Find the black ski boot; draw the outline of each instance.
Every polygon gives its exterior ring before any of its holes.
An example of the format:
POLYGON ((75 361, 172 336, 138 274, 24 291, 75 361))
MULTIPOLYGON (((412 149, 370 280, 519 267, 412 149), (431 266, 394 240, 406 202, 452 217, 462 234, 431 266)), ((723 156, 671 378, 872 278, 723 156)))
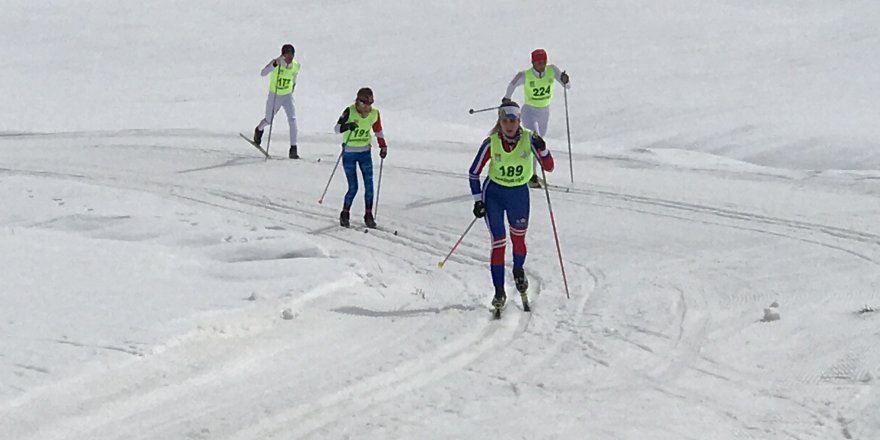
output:
POLYGON ((253 142, 257 145, 261 145, 262 136, 264 131, 256 127, 254 131, 253 142))
POLYGON ((364 217, 364 221, 367 227, 372 229, 376 229, 377 228, 377 224, 374 219, 373 215, 371 213, 367 213, 364 217))
POLYGON ((529 312, 530 310, 529 302, 527 293, 529 285, 528 280, 522 267, 518 268, 514 267, 513 270, 513 274, 516 288, 520 293, 524 311, 529 312))
POLYGON ((350 213, 347 211, 342 211, 339 218, 340 226, 348 228, 349 226, 350 228, 350 213))
POLYGON ((496 318, 500 318, 500 314, 506 303, 506 295, 505 291, 503 287, 496 287, 496 291, 493 299, 491 303, 494 309, 496 318))
POLYGON ((300 157, 297 152, 297 145, 291 145, 289 151, 289 158, 292 159, 300 159, 300 157))
POLYGON ((529 285, 528 279, 527 279, 523 268, 521 267, 518 268, 514 267, 513 270, 513 275, 517 291, 521 293, 527 292, 529 285))

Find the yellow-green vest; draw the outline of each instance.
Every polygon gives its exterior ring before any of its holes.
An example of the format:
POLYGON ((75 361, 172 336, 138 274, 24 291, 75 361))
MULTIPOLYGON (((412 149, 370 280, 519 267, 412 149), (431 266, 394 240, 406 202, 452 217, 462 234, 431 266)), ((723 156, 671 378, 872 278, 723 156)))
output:
POLYGON ((349 112, 348 121, 357 123, 357 128, 343 133, 343 140, 346 146, 351 147, 364 147, 371 144, 372 132, 372 126, 379 119, 379 114, 377 108, 372 108, 365 118, 357 111, 355 103, 348 107, 349 112))
POLYGON ((524 71, 525 79, 524 84, 525 100, 525 104, 534 107, 548 107, 552 100, 553 89, 555 80, 555 72, 552 66, 548 65, 545 69, 544 75, 540 78, 535 75, 534 69, 530 68, 524 71))
POLYGON ((297 60, 293 60, 291 66, 288 68, 281 64, 272 70, 269 87, 270 91, 280 96, 288 95, 293 92, 295 85, 294 78, 300 69, 300 65, 297 60))
POLYGON ((497 184, 508 187, 524 185, 530 180, 534 172, 533 164, 534 163, 531 139, 533 132, 523 127, 519 140, 514 148, 509 153, 504 150, 499 133, 493 133, 490 137, 490 145, 489 178, 497 184))

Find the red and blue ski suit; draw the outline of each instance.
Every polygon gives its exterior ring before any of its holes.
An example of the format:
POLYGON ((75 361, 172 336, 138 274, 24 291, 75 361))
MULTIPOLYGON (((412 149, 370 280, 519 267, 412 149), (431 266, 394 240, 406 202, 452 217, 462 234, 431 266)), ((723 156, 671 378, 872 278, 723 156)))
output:
MULTIPOLYGON (((469 180, 471 192, 476 202, 482 200, 486 208, 485 220, 491 235, 492 245, 490 267, 493 284, 496 288, 504 288, 504 274, 506 239, 504 220, 505 212, 508 221, 513 249, 513 268, 523 268, 527 253, 525 239, 528 227, 530 208, 529 188, 527 184, 516 186, 504 186, 496 183, 487 177, 481 184, 480 175, 485 167, 492 161, 490 143, 490 136, 483 141, 469 171, 469 180)), ((552 171, 554 167, 554 159, 546 147, 540 154, 540 166, 547 171, 552 171)), ((505 151, 510 152, 517 144, 522 133, 521 128, 512 140, 500 133, 502 145, 505 151)), ((536 141, 543 145, 543 140, 533 132, 531 140, 532 150, 536 152, 536 141)))

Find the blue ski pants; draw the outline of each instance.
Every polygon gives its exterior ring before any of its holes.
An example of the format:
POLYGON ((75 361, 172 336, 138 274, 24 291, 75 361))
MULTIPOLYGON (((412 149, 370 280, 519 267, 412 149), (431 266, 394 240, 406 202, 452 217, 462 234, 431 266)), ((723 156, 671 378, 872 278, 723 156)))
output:
POLYGON ((493 283, 496 288, 504 286, 504 271, 506 242, 505 213, 510 229, 511 240, 513 247, 513 265, 518 268, 524 265, 527 253, 525 241, 529 221, 530 209, 529 189, 527 185, 508 187, 496 184, 487 178, 483 188, 482 197, 486 210, 485 220, 491 235, 492 247, 490 262, 490 267, 493 283))
POLYGON ((348 190, 345 195, 344 202, 344 206, 347 210, 351 206, 358 191, 358 187, 357 168, 359 167, 363 178, 364 184, 365 207, 366 211, 371 211, 373 204, 373 169, 371 152, 368 150, 359 152, 342 152, 342 159, 343 167, 348 183, 348 190))

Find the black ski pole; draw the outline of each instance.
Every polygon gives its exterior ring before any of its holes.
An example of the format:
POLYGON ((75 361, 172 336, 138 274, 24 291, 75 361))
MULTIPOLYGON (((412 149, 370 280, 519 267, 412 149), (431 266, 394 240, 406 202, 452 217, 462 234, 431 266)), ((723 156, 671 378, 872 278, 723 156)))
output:
POLYGON ((500 107, 498 106, 492 106, 494 107, 490 107, 479 109, 472 109, 474 108, 469 109, 469 114, 472 114, 484 112, 492 110, 496 110, 500 107))
POLYGON ((344 152, 340 152, 335 165, 332 171, 324 190, 318 202, 320 204, 322 204, 325 196, 328 190, 333 177, 334 176, 337 169, 341 160, 343 153, 344 152))
POLYGON ((271 111, 271 115, 272 121, 267 121, 270 125, 267 142, 266 151, 266 161, 269 157, 269 151, 271 142, 272 134, 272 130, 274 126, 274 118, 276 111, 275 107, 277 95, 278 82, 280 74, 280 62, 276 61, 276 65, 274 86, 272 102, 271 111))
MULTIPOLYGON (((570 169, 571 184, 573 185, 574 181, 573 176, 573 163, 572 152, 571 139, 569 117, 569 111, 567 95, 567 88, 563 84, 564 97, 565 111, 566 125, 566 129, 568 145, 568 149, 570 169)), ((565 74, 565 72, 562 73, 565 74)))
POLYGON ((341 160, 344 152, 345 147, 350 138, 352 131, 349 131, 346 137, 346 139, 342 144, 342 150, 339 155, 323 192, 318 202, 319 204, 323 204, 323 201, 326 194, 341 160))
POLYGON ((383 168, 384 162, 384 158, 380 158, 380 169, 379 173, 377 189, 376 194, 376 200, 373 208, 374 220, 377 216, 379 201, 379 197, 381 189, 382 175, 383 168))

